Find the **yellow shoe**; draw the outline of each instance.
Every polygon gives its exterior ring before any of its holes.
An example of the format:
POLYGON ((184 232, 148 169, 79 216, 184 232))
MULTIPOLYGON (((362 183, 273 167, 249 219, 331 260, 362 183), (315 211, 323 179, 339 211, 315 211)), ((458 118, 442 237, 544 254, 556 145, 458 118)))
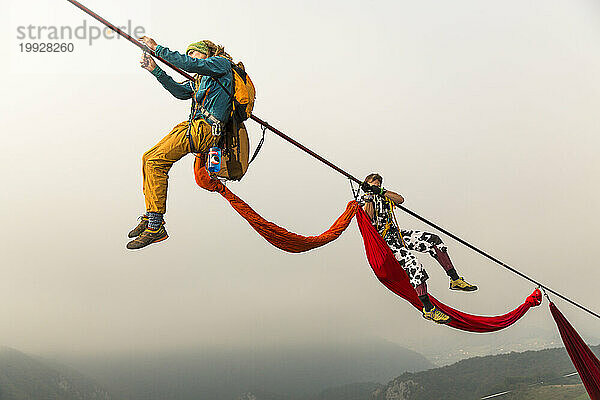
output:
POLYGON ((426 319, 431 320, 436 323, 441 324, 447 324, 451 319, 448 315, 434 307, 431 311, 427 312, 424 308, 423 311, 423 317, 426 319))
POLYGON ((465 281, 463 277, 459 277, 459 279, 450 281, 450 290, 454 290, 470 292, 478 290, 477 286, 469 284, 469 283, 465 281))

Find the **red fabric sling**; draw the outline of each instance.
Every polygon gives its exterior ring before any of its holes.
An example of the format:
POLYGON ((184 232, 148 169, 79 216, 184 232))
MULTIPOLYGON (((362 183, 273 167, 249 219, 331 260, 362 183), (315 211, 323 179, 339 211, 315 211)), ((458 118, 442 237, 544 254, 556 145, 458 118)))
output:
POLYGON ((558 327, 562 339, 569 355, 589 395, 592 400, 600 400, 600 362, 583 340, 564 316, 551 301, 549 305, 553 317, 558 327))
MULTIPOLYGON (((227 199, 233 208, 264 238, 276 247, 288 252, 297 253, 307 251, 324 245, 338 238, 348 226, 352 218, 356 215, 360 231, 363 238, 368 261, 378 279, 390 290, 408 301, 420 310, 422 306, 404 271, 385 242, 377 232, 364 211, 359 207, 357 202, 351 201, 343 213, 328 230, 317 236, 304 236, 293 233, 263 218, 258 214, 247 204, 233 193, 220 182, 209 177, 201 158, 197 158, 194 166, 195 178, 198 185, 207 190, 217 192, 227 199)), ((439 302, 430 295, 432 302, 438 307, 452 317, 452 322, 448 325, 461 330, 476 332, 492 332, 510 326, 522 317, 531 307, 541 304, 541 292, 536 289, 521 305, 514 310, 506 314, 498 316, 479 316, 463 313, 439 302)))
MULTIPOLYGON (((408 277, 381 236, 377 232, 365 212, 360 207, 355 215, 363 238, 367 258, 377 278, 390 290, 408 301, 417 309, 422 310, 422 305, 414 289, 410 284, 408 277)), ((507 327, 513 324, 518 320, 532 307, 541 304, 541 293, 537 288, 523 303, 511 312, 498 316, 480 316, 468 314, 454 309, 440 302, 430 294, 429 295, 433 304, 450 316, 453 320, 448 324, 457 329, 474 332, 493 332, 507 327)))
POLYGON ((355 214, 358 204, 355 202, 348 203, 347 208, 328 230, 317 236, 304 236, 293 233, 273 223, 266 220, 257 213, 246 203, 227 188, 227 187, 217 180, 211 179, 206 170, 202 159, 197 157, 194 166, 195 178, 198 185, 207 190, 220 193, 243 218, 251 225, 253 229, 274 246, 282 250, 293 253, 298 253, 307 251, 324 245, 338 238, 348 226, 355 214))

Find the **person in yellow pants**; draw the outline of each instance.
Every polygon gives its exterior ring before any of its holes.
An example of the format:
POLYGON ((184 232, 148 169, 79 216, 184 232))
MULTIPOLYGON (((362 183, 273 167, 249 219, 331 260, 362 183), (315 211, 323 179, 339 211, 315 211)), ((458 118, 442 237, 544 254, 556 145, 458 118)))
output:
POLYGON ((193 105, 189 120, 177 124, 171 132, 143 155, 142 160, 143 192, 145 199, 146 213, 141 216, 138 224, 128 235, 132 240, 127 245, 127 249, 139 249, 168 238, 163 217, 166 211, 168 179, 168 172, 174 163, 189 153, 207 153, 209 149, 219 143, 221 133, 231 114, 231 96, 233 78, 231 68, 231 58, 222 48, 207 40, 190 44, 184 55, 159 45, 151 38, 141 37, 141 41, 158 55, 167 61, 189 73, 197 74, 196 80, 177 83, 158 66, 150 56, 144 55, 141 61, 142 68, 151 72, 163 86, 175 97, 182 100, 193 99, 193 105))

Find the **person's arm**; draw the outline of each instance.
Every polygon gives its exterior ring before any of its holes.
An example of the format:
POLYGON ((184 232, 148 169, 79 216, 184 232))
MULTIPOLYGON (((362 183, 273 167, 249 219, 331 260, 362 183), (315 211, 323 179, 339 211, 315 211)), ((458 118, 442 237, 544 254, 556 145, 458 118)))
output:
POLYGON ((167 90, 175 97, 182 100, 186 100, 192 98, 193 94, 192 83, 188 81, 181 83, 177 82, 157 65, 151 72, 157 79, 166 90, 167 90))
POLYGON ((394 202, 395 205, 401 205, 404 201, 404 197, 394 192, 387 190, 382 187, 374 185, 371 185, 367 183, 362 183, 361 187, 365 192, 370 193, 381 196, 386 197, 394 202))
POLYGON ((190 99, 193 95, 193 90, 191 82, 178 83, 158 66, 152 57, 145 53, 144 53, 140 61, 141 67, 149 71, 154 75, 164 88, 168 90, 174 97, 184 100, 190 99))
POLYGON ((403 203, 404 202, 404 198, 401 195, 394 192, 387 190, 383 195, 393 201, 395 205, 399 205, 403 203))
POLYGON ((361 204, 362 203, 362 207, 363 209, 369 217, 372 222, 374 221, 375 215, 375 207, 373 197, 374 196, 370 193, 365 193, 362 198, 361 204))
POLYGON ((222 57, 211 57, 204 59, 195 58, 169 49, 157 44, 155 52, 158 56, 189 73, 197 73, 201 75, 210 76, 214 78, 218 78, 226 74, 231 69, 230 62, 226 59, 222 57))

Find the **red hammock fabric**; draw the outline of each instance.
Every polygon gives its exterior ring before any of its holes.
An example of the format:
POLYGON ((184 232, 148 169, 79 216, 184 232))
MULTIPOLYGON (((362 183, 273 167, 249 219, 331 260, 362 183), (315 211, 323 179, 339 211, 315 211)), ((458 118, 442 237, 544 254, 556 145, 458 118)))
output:
POLYGON ((304 252, 324 245, 338 238, 341 234, 348 226, 355 214, 358 204, 355 202, 348 203, 347 208, 328 230, 317 236, 304 236, 293 233, 273 223, 266 220, 259 215, 245 202, 233 193, 218 180, 211 179, 206 170, 202 159, 196 158, 194 166, 195 178, 198 185, 206 190, 219 192, 222 196, 228 200, 233 208, 264 238, 270 243, 276 247, 287 252, 296 253, 304 252))
MULTIPOLYGON (((338 238, 348 225, 355 214, 364 241, 367 258, 376 276, 388 289, 407 300, 420 311, 422 306, 404 271, 395 258, 385 242, 374 228, 365 212, 358 205, 355 201, 350 202, 344 212, 326 232, 316 236, 303 236, 290 232, 263 218, 259 215, 247 204, 218 181, 210 178, 201 159, 197 158, 194 166, 195 178, 198 185, 206 190, 218 192, 229 201, 233 208, 264 238, 275 246, 285 251, 296 253, 307 251, 324 245, 338 238)), ((511 325, 521 318, 532 306, 538 306, 541 302, 541 292, 536 289, 526 300, 523 304, 507 314, 491 317, 470 315, 454 309, 441 303, 430 295, 431 299, 434 304, 453 318, 449 325, 458 329, 475 332, 489 332, 496 331, 511 325)))
MULTIPOLYGON (((414 289, 410 284, 408 277, 383 239, 377 232, 364 211, 360 207, 355 215, 362 235, 368 260, 379 281, 393 292, 407 300, 416 308, 422 310, 422 305, 414 289)), ((432 303, 453 318, 449 325, 457 329, 474 332, 493 332, 507 327, 513 324, 518 320, 532 307, 541 304, 541 293, 537 288, 521 305, 509 313, 498 316, 478 316, 464 313, 441 303, 430 294, 432 303)))
POLYGON ((589 395, 592 400, 600 400, 600 362, 597 358, 568 321, 551 301, 549 305, 553 317, 558 327, 562 339, 569 355, 580 376, 589 395))

